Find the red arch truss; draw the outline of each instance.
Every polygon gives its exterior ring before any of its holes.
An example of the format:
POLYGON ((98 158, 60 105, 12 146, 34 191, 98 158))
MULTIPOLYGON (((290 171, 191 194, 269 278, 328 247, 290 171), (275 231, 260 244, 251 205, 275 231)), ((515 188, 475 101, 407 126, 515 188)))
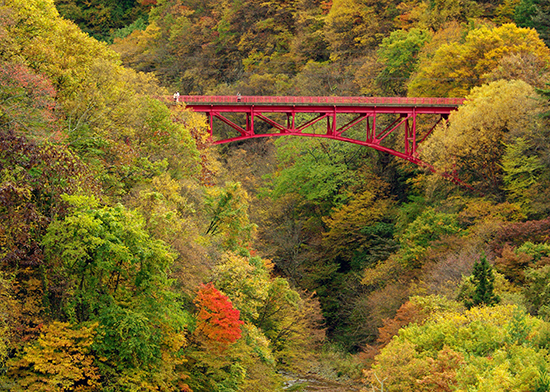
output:
POLYGON ((215 144, 226 143, 254 138, 288 135, 326 138, 348 142, 373 148, 393 155, 428 169, 464 186, 471 187, 464 183, 452 173, 441 173, 418 157, 418 147, 431 133, 439 122, 446 120, 451 112, 464 102, 463 98, 339 97, 278 97, 238 96, 178 96, 177 101, 185 103, 187 107, 197 112, 205 113, 208 117, 211 137, 215 144), (226 124, 235 132, 236 136, 215 138, 215 125, 219 122, 226 124), (349 137, 344 133, 360 123, 364 128, 363 138, 358 139, 349 137), (417 126, 418 115, 430 115, 432 123, 420 132, 417 126), (398 144, 394 140, 390 146, 387 142, 388 136, 399 134, 402 139, 398 144), (231 114, 238 114, 243 120, 239 125, 231 114), (314 132, 313 125, 326 123, 320 133, 318 127, 314 132), (268 124, 269 127, 258 127, 259 123, 268 124))

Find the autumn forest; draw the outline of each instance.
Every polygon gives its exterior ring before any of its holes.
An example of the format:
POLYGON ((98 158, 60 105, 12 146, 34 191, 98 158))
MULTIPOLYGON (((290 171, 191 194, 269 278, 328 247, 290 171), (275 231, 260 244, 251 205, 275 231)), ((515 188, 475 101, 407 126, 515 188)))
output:
MULTIPOLYGON (((539 0, 0 0, 0 391, 76 392, 238 392, 314 391, 314 381, 331 383, 334 392, 371 391, 550 392, 550 4, 539 0), (418 149, 419 158, 438 169, 435 173, 387 153, 359 145, 320 138, 287 137, 254 139, 214 146, 206 117, 168 99, 177 91, 183 95, 431 97, 465 97, 464 103, 428 132, 434 118, 419 117, 416 126, 425 137, 418 149), (466 187, 449 180, 439 173, 453 173, 466 187)), ((396 131, 386 142, 399 144, 404 136, 396 131)), ((360 135, 365 129, 350 127, 349 135, 360 135)), ((392 118, 380 116, 380 124, 391 124, 392 118)))

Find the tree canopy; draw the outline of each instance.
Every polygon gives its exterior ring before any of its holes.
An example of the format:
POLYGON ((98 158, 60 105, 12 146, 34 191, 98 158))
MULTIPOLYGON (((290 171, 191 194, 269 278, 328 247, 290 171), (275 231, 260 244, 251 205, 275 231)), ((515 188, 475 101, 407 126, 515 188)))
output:
MULTIPOLYGON (((0 368, 0 388, 16 391, 154 391, 217 392, 302 390, 305 385, 284 386, 288 373, 329 382, 333 390, 440 391, 550 391, 548 368, 550 301, 550 194, 548 5, 540 0, 391 0, 202 1, 188 0, 0 0, 0 368), (449 116, 417 114, 418 158, 432 166, 433 172, 381 151, 321 138, 264 138, 214 146, 205 117, 166 97, 177 91, 184 94, 355 96, 433 96, 466 98, 449 116), (470 188, 449 182, 440 174, 453 174, 470 188)), ((393 114, 379 114, 346 129, 346 136, 365 141, 365 126, 394 127, 393 114)), ((383 140, 391 148, 412 138, 401 126, 383 140)), ((317 137, 328 130, 321 120, 310 127, 317 137)), ((318 120, 303 114, 301 121, 318 120)))

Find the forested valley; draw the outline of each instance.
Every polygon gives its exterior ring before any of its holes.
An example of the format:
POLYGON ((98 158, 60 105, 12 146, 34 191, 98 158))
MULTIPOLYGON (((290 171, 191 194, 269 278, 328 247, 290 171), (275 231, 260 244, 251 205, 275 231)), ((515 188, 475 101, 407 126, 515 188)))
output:
MULTIPOLYGON (((233 392, 309 391, 313 382, 288 384, 289 377, 331 382, 335 391, 550 391, 550 4, 537 0, 0 0, 0 390, 53 392, 138 391, 233 392), (372 148, 320 138, 283 137, 255 139, 213 146, 206 117, 168 99, 177 91, 184 95, 456 97, 466 100, 431 132, 429 118, 420 118, 416 127, 426 136, 417 153, 441 173, 453 173, 466 187, 424 168, 372 148)), ((401 143, 402 133, 389 136, 388 143, 401 143)))

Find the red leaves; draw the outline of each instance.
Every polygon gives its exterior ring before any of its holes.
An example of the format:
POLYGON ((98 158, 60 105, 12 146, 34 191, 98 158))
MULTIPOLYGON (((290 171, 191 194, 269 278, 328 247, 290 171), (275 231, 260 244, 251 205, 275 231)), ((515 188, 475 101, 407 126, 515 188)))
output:
POLYGON ((51 82, 45 76, 33 73, 31 69, 19 64, 3 63, 0 67, 0 126, 18 130, 22 129, 32 133, 48 137, 57 132, 55 124, 57 120, 54 110, 56 104, 55 100, 56 92, 51 82))
POLYGON ((529 241, 536 243, 542 243, 548 241, 550 238, 550 217, 542 220, 513 223, 505 225, 495 234, 494 238, 490 244, 491 249, 498 255, 501 255, 506 244, 513 248, 522 245, 524 242, 529 241))
POLYGON ((382 347, 386 346, 398 332, 402 328, 413 322, 418 323, 424 320, 425 316, 421 314, 422 309, 413 302, 407 301, 399 308, 396 315, 391 319, 383 319, 383 326, 379 328, 379 336, 376 342, 382 347))
POLYGON ((239 310, 235 309, 227 296, 223 294, 214 287, 211 282, 206 285, 201 285, 196 298, 195 303, 199 310, 197 318, 198 320, 197 330, 209 340, 221 343, 225 346, 235 342, 241 337, 241 330, 240 326, 244 323, 239 318, 240 314, 239 310))

